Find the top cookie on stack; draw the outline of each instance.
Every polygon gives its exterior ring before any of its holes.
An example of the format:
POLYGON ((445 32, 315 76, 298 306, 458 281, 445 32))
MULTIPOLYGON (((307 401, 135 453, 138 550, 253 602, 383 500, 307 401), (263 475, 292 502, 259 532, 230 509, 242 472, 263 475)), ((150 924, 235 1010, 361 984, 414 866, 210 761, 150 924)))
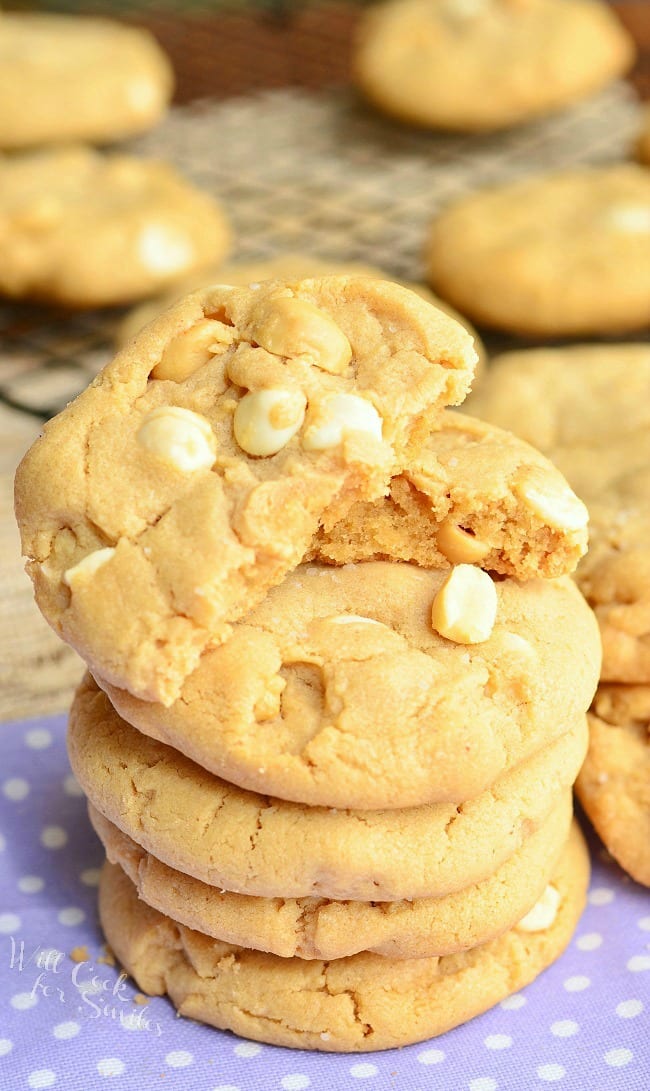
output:
MULTIPOLYGON (((377 502, 408 467, 423 518, 446 524, 446 561, 458 544, 471 555, 473 533, 454 523, 454 492, 435 452, 426 453, 427 438, 441 426, 443 406, 461 402, 470 384, 476 356, 467 332, 406 288, 381 281, 343 276, 236 288, 219 286, 184 299, 135 338, 76 401, 48 425, 19 468, 16 481, 16 511, 39 605, 52 625, 104 680, 145 700, 171 705, 206 647, 223 643, 233 622, 247 613, 338 526, 356 503, 377 502)), ((566 546, 563 569, 570 570, 586 547, 586 510, 548 463, 535 465, 522 462, 480 517, 492 570, 528 576, 542 569, 551 544, 566 546), (522 521, 537 531, 503 567, 500 544, 517 540, 511 529, 522 521)), ((466 515, 467 490, 460 489, 461 515, 466 515)), ((343 541, 335 559, 347 560, 343 541)), ((486 506, 475 494, 475 510, 486 506)))

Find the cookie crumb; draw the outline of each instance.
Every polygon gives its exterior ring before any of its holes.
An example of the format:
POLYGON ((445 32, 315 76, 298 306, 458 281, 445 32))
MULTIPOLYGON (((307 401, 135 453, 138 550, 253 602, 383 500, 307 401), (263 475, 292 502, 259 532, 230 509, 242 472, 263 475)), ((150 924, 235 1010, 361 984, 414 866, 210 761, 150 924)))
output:
POLYGON ((136 993, 133 998, 133 1002, 137 1005, 142 1006, 148 1005, 150 998, 142 993, 136 993))
POLYGON ((110 947, 106 943, 103 948, 104 954, 97 959, 97 963, 112 966, 116 966, 116 960, 114 955, 110 947))
POLYGON ((85 946, 77 946, 72 949, 69 956, 74 963, 82 963, 89 960, 88 948, 85 946))

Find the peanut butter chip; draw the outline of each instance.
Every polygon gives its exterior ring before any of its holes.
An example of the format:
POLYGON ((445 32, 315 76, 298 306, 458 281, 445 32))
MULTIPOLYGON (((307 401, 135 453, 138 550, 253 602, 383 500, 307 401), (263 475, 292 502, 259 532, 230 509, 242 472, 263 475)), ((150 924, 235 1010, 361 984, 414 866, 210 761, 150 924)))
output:
POLYGON ((480 562, 490 552, 490 546, 480 540, 457 524, 453 519, 446 519, 439 527, 437 539, 437 546, 441 553, 453 564, 469 563, 468 564, 480 562))
POLYGON ((170 380, 180 383, 207 363, 217 353, 234 339, 235 333, 234 328, 216 320, 210 319, 203 319, 171 340, 166 347, 159 362, 152 370, 151 377, 157 380, 170 380))
POLYGON ((257 343, 273 354, 291 358, 299 358, 329 373, 342 374, 350 363, 352 351, 349 341, 337 324, 324 312, 310 303, 291 297, 278 297, 265 304, 253 321, 251 333, 257 343))
POLYGON ((137 434, 137 442, 148 451, 170 463, 177 469, 184 472, 190 472, 202 469, 209 469, 214 463, 216 456, 216 439, 207 419, 187 409, 172 406, 155 409, 146 416, 137 434))
POLYGON ((586 506, 561 479, 557 480, 540 469, 531 471, 514 489, 535 515, 553 528, 566 531, 577 531, 586 528, 588 521, 588 512, 586 506))
POLYGON ((303 446, 305 450, 323 450, 339 446, 350 432, 367 433, 380 441, 382 437, 382 418, 371 403, 358 395, 346 394, 335 394, 323 400, 315 407, 310 407, 310 422, 303 433, 303 446))
POLYGON ((481 569, 467 564, 461 564, 454 567, 436 595, 432 608, 432 626, 442 636, 457 643, 467 644, 481 643, 489 638, 496 620, 497 598, 495 586, 489 575, 481 569))
POLYGON ((527 914, 516 925, 517 931, 530 932, 538 932, 547 930, 554 923, 560 903, 560 894, 554 885, 548 884, 539 900, 527 914))
POLYGON ((76 565, 65 571, 63 577, 63 581, 73 590, 81 583, 91 578, 103 564, 109 561, 116 551, 112 546, 91 552, 76 565))
POLYGON ((258 391, 249 392, 239 402, 234 415, 233 426, 236 441, 245 452, 253 456, 264 457, 274 455, 283 448, 299 430, 304 420, 306 404, 306 398, 300 391, 278 388, 269 388, 258 391))

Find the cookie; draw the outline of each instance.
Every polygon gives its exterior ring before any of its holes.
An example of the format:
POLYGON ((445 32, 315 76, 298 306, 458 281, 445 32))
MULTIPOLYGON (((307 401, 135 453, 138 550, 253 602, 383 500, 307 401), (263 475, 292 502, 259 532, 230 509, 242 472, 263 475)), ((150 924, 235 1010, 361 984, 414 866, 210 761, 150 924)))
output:
POLYGON ((444 404, 462 401, 470 384, 476 357, 468 334, 460 326, 402 286, 366 278, 332 277, 294 283, 268 282, 253 288, 217 287, 186 297, 129 343, 77 400, 48 425, 19 468, 16 485, 17 515, 39 606, 54 628, 103 678, 145 699, 172 703, 206 645, 224 640, 230 623, 248 612, 302 560, 320 526, 333 526, 355 500, 380 497, 412 448, 437 422, 444 404))
POLYGON ((100 306, 128 302, 160 290, 183 275, 225 255, 230 245, 230 230, 220 206, 163 163, 119 154, 106 154, 81 146, 20 154, 0 159, 0 226, 3 244, 3 260, 0 269, 0 293, 16 299, 42 300, 74 307, 100 306))
MULTIPOLYGON (((349 262, 343 264, 326 261, 310 255, 294 254, 289 253, 264 261, 249 263, 238 262, 215 266, 178 284, 174 290, 155 300, 150 300, 135 307, 120 323, 117 330, 116 341, 119 348, 150 322, 184 295, 214 283, 243 286, 270 279, 300 279, 330 275, 363 275, 383 279, 391 279, 386 272, 375 267, 349 262)), ((464 326, 472 337, 477 355, 475 378, 482 370, 486 356, 486 351, 475 329, 454 309, 434 295, 424 284, 404 283, 410 288, 464 326)))
POLYGON ((125 138, 150 128, 166 111, 173 88, 172 70, 168 59, 153 37, 144 30, 105 19, 47 13, 2 13, 0 17, 0 149, 23 149, 31 146, 78 141, 104 143, 125 138))
POLYGON ((107 939, 116 956, 144 992, 157 995, 168 993, 180 1014, 244 1036, 282 1046, 334 1051, 367 1051, 397 1047, 440 1034, 481 1013, 529 983, 561 954, 572 936, 585 904, 590 858, 576 826, 536 913, 490 943, 453 956, 396 960, 369 953, 329 961, 282 958, 214 940, 174 922, 138 900, 136 889, 119 867, 105 864, 100 885, 100 919, 107 939))
POLYGON ((509 427, 547 454, 557 465, 590 509, 590 546, 576 573, 577 582, 598 617, 603 645, 602 680, 650 684, 650 376, 650 345, 613 344, 522 351, 496 358, 482 388, 470 397, 470 410, 502 427, 509 427))
POLYGON ((475 132, 498 130, 559 109, 595 91, 626 71, 634 57, 633 41, 607 5, 591 0, 390 0, 374 7, 362 17, 353 53, 353 76, 360 91, 379 109, 399 120, 427 128, 475 132))
POLYGON ((575 779, 587 748, 585 716, 554 742, 500 778, 485 792, 464 804, 437 804, 398 810, 360 811, 305 806, 250 792, 215 777, 174 750, 136 731, 118 716, 106 697, 88 677, 77 690, 70 716, 68 747, 73 770, 93 806, 148 852, 175 869, 231 892, 274 898, 326 897, 339 900, 386 901, 441 896, 483 880, 520 848, 526 838, 545 820, 575 779))
POLYGON ((650 106, 646 105, 643 111, 641 125, 639 132, 636 139, 634 151, 637 159, 642 163, 650 165, 650 106))
POLYGON ((634 163, 572 170, 516 181, 464 197, 444 209, 432 224, 426 246, 427 273, 434 290, 477 324, 520 334, 547 337, 618 333, 640 329, 650 325, 650 172, 634 163))
MULTIPOLYGON (((311 805, 363 809, 401 808, 440 802, 461 803, 488 789, 497 776, 527 759, 567 730, 589 708, 599 676, 600 644, 596 620, 570 579, 496 582, 496 621, 489 637, 475 645, 444 638, 432 627, 432 605, 449 573, 393 563, 374 562, 340 567, 300 566, 240 623, 222 645, 206 652, 170 708, 139 700, 100 681, 120 716, 151 737, 170 745, 223 779, 253 791, 311 805)), ((471 613, 480 611, 479 595, 472 593, 471 613)))
POLYGON ((545 821, 523 843, 520 849, 484 881, 441 898, 394 902, 333 901, 320 898, 264 898, 230 893, 211 886, 162 864, 90 806, 90 818, 111 862, 120 865, 135 885, 140 898, 150 906, 190 928, 227 943, 231 943, 285 957, 337 959, 367 950, 391 958, 415 958, 448 955, 488 942, 520 920, 541 897, 569 833, 573 802, 569 789, 545 821))
POLYGON ((578 778, 576 789, 579 800, 605 846, 623 868, 638 882, 650 887, 650 686, 601 685, 589 716, 590 732, 588 753, 578 778))

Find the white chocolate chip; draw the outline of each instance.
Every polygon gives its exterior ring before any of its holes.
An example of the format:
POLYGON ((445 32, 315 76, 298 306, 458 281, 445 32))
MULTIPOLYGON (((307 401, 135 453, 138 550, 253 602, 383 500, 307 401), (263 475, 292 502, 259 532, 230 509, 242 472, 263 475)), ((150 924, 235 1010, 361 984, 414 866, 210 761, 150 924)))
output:
POLYGON ((202 319, 170 341, 167 345, 158 364, 152 369, 151 378, 158 380, 171 380, 177 382, 183 381, 205 364, 225 345, 229 344, 233 339, 235 334, 234 328, 216 320, 210 319, 202 319))
POLYGON ((631 204, 618 204, 610 208, 607 214, 607 225, 614 229, 627 234, 645 234, 650 233, 650 204, 631 204))
POLYGON ((253 318, 251 333, 257 343, 271 353, 285 357, 301 359, 330 373, 343 374, 352 359, 352 350, 348 339, 336 323, 324 312, 312 304, 292 297, 278 297, 266 303, 253 318))
POLYGON ((267 457, 275 454, 287 445, 291 439, 301 428, 305 416, 306 398, 300 391, 283 388, 269 388, 247 393, 238 404, 234 414, 233 425, 235 438, 240 447, 251 456, 267 457))
POLYGON ((567 531, 577 531, 586 528, 589 516, 585 505, 561 478, 552 477, 541 468, 534 468, 529 471, 521 482, 515 485, 515 491, 536 516, 555 529, 567 531))
POLYGON ((547 930, 554 923, 560 903, 560 894, 555 886, 548 884, 539 900, 527 914, 516 925, 517 930, 525 932, 538 932, 547 930))
POLYGON ((171 406, 157 408, 146 416, 137 434, 137 442, 148 451, 170 463, 177 469, 184 472, 190 472, 202 469, 209 469, 214 463, 216 456, 216 439, 207 419, 189 410, 179 407, 171 406))
POLYGON ((190 267, 195 257, 193 244, 189 239, 163 223, 152 223, 143 228, 138 241, 138 256, 143 266, 155 274, 164 275, 179 273, 190 267))
POLYGON ((437 540, 437 546, 439 550, 452 564, 469 563, 477 563, 484 559, 490 551, 490 546, 480 540, 457 524, 453 519, 449 518, 443 521, 438 531, 437 540))
MULTIPOLYGON (((286 685, 286 680, 279 675, 275 675, 269 681, 264 693, 254 707, 254 714, 257 721, 262 721, 274 719, 280 714, 281 704, 281 697, 286 685)), ((263 773, 263 768, 258 772, 263 773)))
POLYGON ((457 643, 466 644, 480 643, 488 639, 495 624, 497 609, 497 595, 495 586, 489 575, 481 569, 467 564, 461 564, 453 568, 436 595, 432 607, 432 626, 440 635, 457 643))
POLYGON ((111 547, 107 547, 95 551, 89 554, 74 566, 64 572, 63 582, 74 591, 75 586, 86 580, 90 579, 97 571, 100 568, 111 559, 115 552, 115 548, 111 547))
POLYGON ((310 421, 303 434, 303 447, 307 450, 325 450, 339 446, 347 434, 354 432, 368 433, 378 440, 382 438, 382 418, 371 403, 358 395, 348 394, 335 394, 323 400, 315 408, 310 407, 310 421))

